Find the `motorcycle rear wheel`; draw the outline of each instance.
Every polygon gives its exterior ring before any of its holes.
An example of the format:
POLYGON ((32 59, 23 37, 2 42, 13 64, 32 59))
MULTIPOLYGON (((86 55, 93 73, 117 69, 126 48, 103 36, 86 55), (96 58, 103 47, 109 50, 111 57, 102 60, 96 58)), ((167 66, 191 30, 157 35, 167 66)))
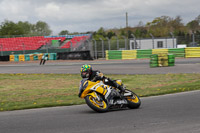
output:
POLYGON ((128 108, 133 109, 139 108, 141 104, 141 102, 139 96, 136 96, 138 95, 133 92, 132 93, 134 95, 130 96, 127 96, 126 98, 128 102, 128 108))
POLYGON ((103 100, 99 101, 94 97, 90 95, 89 95, 85 97, 85 100, 88 106, 92 109, 97 112, 104 113, 102 112, 107 112, 108 110, 108 106, 106 102, 102 99, 103 100))

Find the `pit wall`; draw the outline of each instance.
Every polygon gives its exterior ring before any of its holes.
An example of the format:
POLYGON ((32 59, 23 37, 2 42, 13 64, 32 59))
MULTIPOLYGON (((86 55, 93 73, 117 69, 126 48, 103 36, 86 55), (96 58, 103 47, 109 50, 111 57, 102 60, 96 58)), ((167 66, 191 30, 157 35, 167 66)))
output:
POLYGON ((106 53, 106 58, 107 60, 118 59, 137 59, 150 58, 152 54, 171 54, 175 55, 175 57, 192 58, 200 57, 200 47, 188 47, 186 48, 181 48, 165 49, 157 49, 141 50, 107 50, 106 53))

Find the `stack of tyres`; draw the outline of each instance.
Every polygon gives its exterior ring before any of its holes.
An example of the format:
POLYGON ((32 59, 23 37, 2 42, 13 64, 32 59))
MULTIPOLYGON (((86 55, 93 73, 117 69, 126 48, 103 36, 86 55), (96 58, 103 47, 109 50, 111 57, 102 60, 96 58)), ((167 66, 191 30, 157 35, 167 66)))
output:
POLYGON ((150 67, 158 67, 158 55, 156 54, 154 54, 150 56, 150 67))
POLYGON ((168 55, 166 54, 158 54, 158 66, 164 67, 168 66, 168 55))
POLYGON ((168 56, 168 66, 174 66, 175 64, 175 55, 171 54, 169 55, 168 56))

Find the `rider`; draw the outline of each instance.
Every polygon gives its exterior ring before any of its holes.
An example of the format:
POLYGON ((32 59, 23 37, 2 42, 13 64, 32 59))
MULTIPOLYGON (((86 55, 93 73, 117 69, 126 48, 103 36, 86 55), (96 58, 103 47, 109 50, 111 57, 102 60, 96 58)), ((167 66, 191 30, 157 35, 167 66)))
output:
POLYGON ((125 89, 120 85, 115 82, 115 81, 108 78, 102 75, 104 74, 102 73, 98 70, 92 70, 92 69, 91 65, 86 65, 88 64, 84 65, 81 67, 81 76, 82 78, 86 78, 91 81, 95 82, 99 80, 101 80, 107 85, 112 86, 119 89, 121 93, 124 93, 125 91, 125 89))

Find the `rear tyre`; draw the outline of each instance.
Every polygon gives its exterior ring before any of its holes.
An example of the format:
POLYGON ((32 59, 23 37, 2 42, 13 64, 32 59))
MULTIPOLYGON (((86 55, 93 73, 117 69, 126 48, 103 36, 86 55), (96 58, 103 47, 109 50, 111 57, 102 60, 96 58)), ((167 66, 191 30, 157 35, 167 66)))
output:
POLYGON ((85 100, 88 106, 92 109, 97 112, 104 113, 102 112, 107 112, 108 110, 108 105, 107 104, 103 99, 102 97, 100 101, 99 101, 94 97, 90 95, 89 95, 85 97, 85 100))
MULTIPOLYGON (((135 95, 135 93, 131 91, 133 95, 131 96, 127 96, 126 98, 128 102, 128 108, 133 109, 139 108, 141 104, 141 102, 139 96, 138 97, 136 93, 135 95)), ((130 91, 130 90, 129 89, 129 91, 130 91)))

